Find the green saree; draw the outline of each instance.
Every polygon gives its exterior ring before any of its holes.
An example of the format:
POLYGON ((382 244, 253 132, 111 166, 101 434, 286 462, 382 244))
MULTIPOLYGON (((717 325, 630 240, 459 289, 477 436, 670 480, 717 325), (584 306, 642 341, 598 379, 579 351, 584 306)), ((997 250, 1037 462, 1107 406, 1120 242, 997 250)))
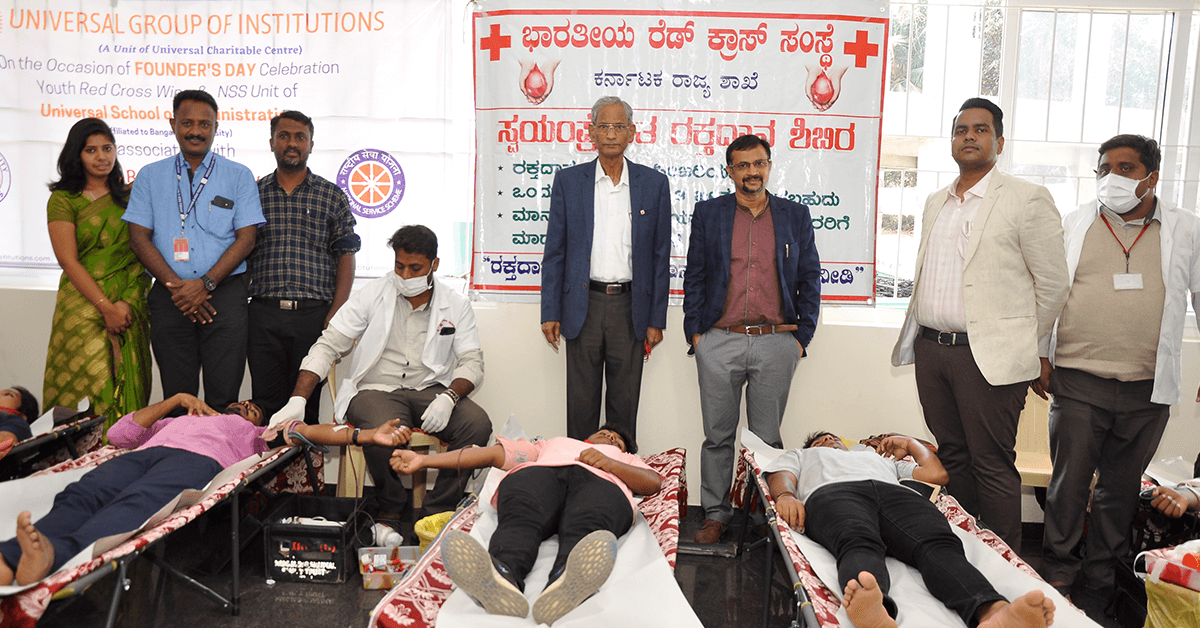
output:
POLYGON ((74 408, 84 397, 91 400, 93 411, 108 418, 106 428, 125 414, 144 407, 148 401, 151 382, 147 292, 150 286, 150 277, 132 251, 128 226, 122 219, 124 209, 114 203, 109 194, 91 202, 83 195, 57 191, 50 196, 47 207, 48 222, 62 221, 74 223, 79 260, 111 302, 126 301, 131 307, 133 324, 116 338, 108 337, 103 316, 76 288, 64 273, 60 281, 50 339, 44 379, 43 402, 45 407, 60 405, 74 408))

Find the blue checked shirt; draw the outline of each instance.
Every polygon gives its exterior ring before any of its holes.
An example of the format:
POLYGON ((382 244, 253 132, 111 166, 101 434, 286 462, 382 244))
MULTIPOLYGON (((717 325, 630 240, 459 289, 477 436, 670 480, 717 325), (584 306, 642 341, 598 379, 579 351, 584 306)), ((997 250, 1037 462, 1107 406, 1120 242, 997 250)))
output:
MULTIPOLYGON (((210 151, 198 167, 190 183, 186 163, 182 161, 181 178, 176 178, 176 159, 183 160, 179 154, 144 166, 135 179, 123 220, 152 230, 152 242, 175 273, 183 280, 198 279, 208 271, 234 242, 236 230, 264 222, 253 175, 247 167, 210 151), (189 261, 174 261, 174 240, 182 235, 177 189, 186 210, 210 163, 216 162, 208 181, 183 224, 183 235, 188 239, 189 261), (212 204, 217 195, 233 202, 232 208, 223 208, 212 204)), ((244 260, 229 274, 234 275, 246 271, 244 260)))
POLYGON ((332 301, 335 293, 337 267, 340 256, 356 253, 360 248, 360 237, 353 232, 356 222, 350 210, 345 194, 340 188, 309 170, 303 181, 288 195, 278 183, 274 171, 258 181, 261 204, 268 223, 258 229, 256 246, 248 259, 251 283, 249 289, 249 296, 285 299, 304 299, 332 301))

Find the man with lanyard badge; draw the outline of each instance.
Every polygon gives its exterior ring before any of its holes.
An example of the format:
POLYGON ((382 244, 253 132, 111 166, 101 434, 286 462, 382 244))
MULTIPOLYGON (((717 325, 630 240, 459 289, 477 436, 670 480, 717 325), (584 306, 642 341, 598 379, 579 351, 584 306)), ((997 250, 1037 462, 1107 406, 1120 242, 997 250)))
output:
POLYGON ((1193 211, 1177 208, 1155 194, 1161 155, 1156 141, 1137 135, 1117 135, 1099 146, 1097 199, 1064 217, 1067 266, 1071 279, 1069 296, 1052 337, 1042 338, 1042 372, 1033 389, 1044 398, 1053 393, 1048 422, 1053 470, 1046 500, 1043 577, 1096 620, 1112 600, 1118 563, 1127 560, 1142 474, 1159 446, 1172 406, 1181 402, 1183 337, 1189 291, 1194 305, 1200 284, 1200 220, 1193 211))
POLYGON ((258 225, 264 223, 256 182, 250 170, 211 151, 218 126, 218 108, 211 95, 201 90, 184 90, 174 96, 171 126, 180 147, 180 154, 149 164, 138 173, 123 220, 130 224, 131 248, 156 280, 148 296, 151 324, 151 344, 159 367, 163 396, 198 393, 200 371, 204 370, 204 399, 210 406, 223 407, 237 400, 245 369, 247 334, 247 291, 240 275, 247 269, 244 261, 254 245, 258 225))

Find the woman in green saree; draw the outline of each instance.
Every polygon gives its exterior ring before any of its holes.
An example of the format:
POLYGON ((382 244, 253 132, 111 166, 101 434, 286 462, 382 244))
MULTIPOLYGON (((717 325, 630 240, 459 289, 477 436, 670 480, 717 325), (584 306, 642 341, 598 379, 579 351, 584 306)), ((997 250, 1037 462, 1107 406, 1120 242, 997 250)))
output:
POLYGON ((48 408, 57 405, 76 407, 85 397, 91 401, 93 412, 107 416, 109 426, 125 414, 146 406, 151 385, 147 295, 151 279, 130 248, 128 226, 122 219, 129 194, 117 156, 113 132, 103 120, 89 117, 74 124, 58 160, 59 181, 50 184, 51 195, 47 207, 49 235, 56 258, 63 269, 52 326, 44 380, 43 403, 48 408))

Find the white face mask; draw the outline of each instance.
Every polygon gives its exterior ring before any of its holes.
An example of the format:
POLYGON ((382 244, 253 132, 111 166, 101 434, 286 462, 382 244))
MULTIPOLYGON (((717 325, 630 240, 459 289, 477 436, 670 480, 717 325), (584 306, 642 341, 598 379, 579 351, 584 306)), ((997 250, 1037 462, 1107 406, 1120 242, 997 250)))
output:
POLYGON ((1140 197, 1135 194, 1137 185, 1149 178, 1150 174, 1144 179, 1136 180, 1116 174, 1110 173, 1097 180, 1097 199, 1105 207, 1119 214, 1124 214, 1134 209, 1149 192, 1149 189, 1140 197))
POLYGON ((393 271, 390 275, 392 281, 398 291, 402 296, 411 298, 421 295, 432 287, 432 270, 425 275, 417 276, 406 279, 401 278, 398 274, 393 271))

